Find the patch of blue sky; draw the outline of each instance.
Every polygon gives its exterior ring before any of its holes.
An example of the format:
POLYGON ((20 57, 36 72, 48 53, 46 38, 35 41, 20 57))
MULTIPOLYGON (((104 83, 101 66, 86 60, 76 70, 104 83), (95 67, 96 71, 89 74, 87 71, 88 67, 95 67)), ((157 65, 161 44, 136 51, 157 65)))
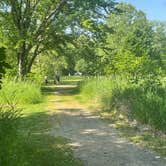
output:
POLYGON ((145 12, 147 16, 147 18, 151 20, 162 21, 166 21, 166 0, 116 0, 119 2, 125 2, 129 3, 133 5, 139 10, 141 10, 145 12))

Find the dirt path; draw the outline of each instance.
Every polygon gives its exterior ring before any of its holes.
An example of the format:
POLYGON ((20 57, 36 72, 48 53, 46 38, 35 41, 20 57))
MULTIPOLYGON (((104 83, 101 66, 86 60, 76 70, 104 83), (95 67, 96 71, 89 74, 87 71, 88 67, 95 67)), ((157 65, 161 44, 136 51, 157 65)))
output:
POLYGON ((85 166, 166 166, 166 161, 163 159, 157 159, 155 154, 145 149, 139 147, 118 136, 118 131, 113 128, 106 123, 101 120, 99 116, 94 115, 88 111, 85 107, 77 102, 73 97, 71 91, 74 86, 64 85, 60 85, 62 86, 57 86, 57 91, 55 92, 56 96, 55 104, 56 110, 56 119, 54 122, 54 127, 51 132, 52 135, 59 136, 63 136, 70 139, 71 141, 70 145, 72 145, 74 152, 75 156, 81 160, 82 160, 85 166), (57 119, 61 123, 57 123, 57 119))

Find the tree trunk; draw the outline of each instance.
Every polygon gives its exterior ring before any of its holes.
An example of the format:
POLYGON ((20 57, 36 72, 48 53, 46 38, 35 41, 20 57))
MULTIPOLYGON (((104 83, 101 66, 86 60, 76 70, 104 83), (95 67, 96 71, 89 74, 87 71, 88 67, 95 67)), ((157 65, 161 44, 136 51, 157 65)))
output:
POLYGON ((36 58, 40 53, 38 52, 39 46, 40 45, 37 45, 33 53, 33 55, 30 60, 27 66, 27 73, 30 73, 32 66, 36 58))
POLYGON ((23 65, 21 56, 19 56, 18 63, 18 75, 20 80, 22 80, 23 76, 23 65))
POLYGON ((18 55, 18 75, 20 80, 22 80, 29 72, 30 74, 31 68, 36 58, 41 52, 38 52, 39 46, 39 45, 36 46, 32 54, 32 56, 30 56, 30 51, 32 47, 32 45, 27 45, 27 47, 25 43, 23 43, 22 48, 21 46, 20 51, 18 55), (27 60, 28 55, 29 57, 27 60))
POLYGON ((26 58, 25 60, 26 55, 22 54, 19 55, 18 64, 18 75, 20 80, 22 80, 27 73, 26 70, 26 58))
POLYGON ((26 68, 27 64, 26 66, 27 60, 27 56, 29 52, 30 51, 26 50, 26 45, 24 41, 23 43, 18 54, 18 75, 20 80, 22 80, 26 74, 26 68))

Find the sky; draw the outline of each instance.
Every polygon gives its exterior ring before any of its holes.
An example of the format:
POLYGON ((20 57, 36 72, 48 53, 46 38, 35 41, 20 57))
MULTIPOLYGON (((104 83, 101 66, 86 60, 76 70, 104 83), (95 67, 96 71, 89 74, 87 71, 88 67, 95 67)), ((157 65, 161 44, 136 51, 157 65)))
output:
POLYGON ((166 21, 166 0, 117 0, 120 2, 124 2, 131 3, 133 5, 138 9, 144 11, 147 15, 148 19, 152 20, 165 21, 166 21))

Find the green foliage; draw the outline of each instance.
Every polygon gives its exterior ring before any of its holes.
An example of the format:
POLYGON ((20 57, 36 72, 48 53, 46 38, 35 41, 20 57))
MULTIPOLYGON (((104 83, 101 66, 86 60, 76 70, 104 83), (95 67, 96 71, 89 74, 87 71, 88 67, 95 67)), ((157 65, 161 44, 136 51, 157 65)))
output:
POLYGON ((46 74, 49 78, 50 78, 54 79, 56 74, 59 73, 61 74, 63 70, 67 68, 67 64, 66 60, 64 56, 59 56, 57 52, 55 51, 46 50, 48 51, 44 53, 46 54, 41 54, 41 56, 39 57, 37 57, 36 61, 33 66, 32 69, 32 73, 28 75, 34 76, 32 75, 36 76, 36 78, 38 77, 43 79, 46 74))
POLYGON ((21 144, 17 143, 17 149, 15 153, 16 157, 12 159, 13 164, 7 166, 20 166, 24 165, 29 166, 76 166, 81 166, 81 163, 77 160, 73 158, 73 154, 71 149, 67 144, 68 142, 69 141, 62 137, 54 137, 50 135, 46 134, 34 134, 27 137, 26 135, 19 140, 21 144))
POLYGON ((147 19, 145 14, 141 11, 136 10, 136 8, 129 4, 121 3, 117 5, 118 9, 122 11, 120 14, 116 13, 110 13, 108 17, 107 22, 108 30, 106 31, 104 43, 101 43, 97 49, 98 53, 101 58, 100 65, 101 71, 105 74, 115 73, 118 74, 123 72, 127 74, 138 75, 136 74, 142 75, 151 73, 155 72, 161 68, 161 57, 164 53, 163 47, 161 48, 163 41, 166 41, 164 35, 165 37, 165 32, 164 28, 158 27, 148 20, 147 19), (113 33, 109 32, 113 28, 113 33), (155 30, 159 28, 161 30, 155 30))
POLYGON ((11 81, 7 79, 4 79, 3 82, 2 89, 0 91, 0 101, 1 103, 5 103, 9 101, 13 101, 15 103, 23 104, 34 103, 32 104, 38 103, 42 101, 42 98, 40 90, 40 85, 34 83, 36 82, 24 81, 11 81))
POLYGON ((72 55, 75 54, 74 60, 75 64, 74 70, 75 68, 76 72, 78 69, 82 68, 83 72, 87 74, 88 75, 96 75, 100 69, 99 70, 100 62, 100 58, 96 52, 97 43, 95 42, 96 38, 92 38, 91 36, 85 35, 80 35, 76 40, 74 43, 75 48, 72 48, 72 55))
POLYGON ((148 124, 152 126, 157 129, 165 131, 166 121, 166 85, 164 81, 163 82, 164 77, 158 77, 153 75, 146 78, 137 80, 137 84, 131 80, 128 80, 121 77, 114 77, 108 78, 104 77, 100 77, 87 80, 82 84, 80 86, 80 90, 82 95, 88 100, 95 100, 101 106, 103 110, 111 111, 115 108, 119 106, 119 103, 123 103, 124 105, 128 105, 131 110, 126 110, 130 112, 130 117, 134 118, 141 122, 141 123, 148 124))
POLYGON ((19 109, 17 109, 15 105, 10 104, 8 105, 1 105, 0 108, 0 145, 1 149, 0 154, 0 165, 10 165, 14 164, 12 162, 13 158, 15 158, 14 154, 13 154, 15 150, 15 145, 17 138, 18 133, 17 131, 19 122, 18 119, 20 117, 20 113, 21 113, 19 109))
POLYGON ((63 51, 67 43, 71 43, 82 34, 93 34, 98 26, 98 22, 105 17, 106 13, 113 10, 116 3, 111 0, 110 1, 104 0, 95 0, 91 1, 87 0, 82 1, 80 0, 71 0, 73 1, 65 0, 49 0, 45 1, 41 0, 37 1, 18 0, 13 2, 13 0, 1 0, 0 5, 0 11, 3 11, 3 13, 0 17, 2 23, 1 24, 2 27, 0 37, 2 36, 2 38, 6 45, 11 45, 7 47, 16 53, 10 55, 17 58, 13 58, 16 62, 18 59, 18 73, 21 78, 31 71, 31 68, 37 56, 45 50, 50 49, 60 51, 62 57, 63 55, 63 51))
POLYGON ((162 83, 162 78, 158 79, 160 78, 154 76, 139 80, 140 84, 135 84, 125 90, 122 97, 129 101, 133 116, 141 122, 153 126, 158 129, 165 131, 166 129, 166 82, 162 83))
MULTIPOLYGON (((117 74, 124 73, 127 75, 139 76, 154 73, 160 71, 164 72, 165 60, 164 59, 166 53, 164 44, 166 40, 165 25, 164 23, 154 23, 148 20, 143 12, 138 10, 130 4, 120 3, 116 6, 117 10, 122 12, 109 12, 107 18, 107 19, 104 23, 98 22, 97 26, 95 26, 95 32, 88 34, 82 34, 71 43, 75 46, 70 46, 70 48, 66 55, 70 55, 70 62, 69 62, 72 66, 73 69, 76 69, 78 65, 83 64, 82 61, 86 64, 86 71, 84 68, 84 72, 89 75, 100 75, 117 74), (75 57, 72 56, 74 53, 75 57), (71 61, 74 61, 73 64, 71 61)), ((88 19, 82 22, 83 26, 91 28, 91 23, 88 19)))
POLYGON ((1 47, 0 50, 0 89, 1 87, 1 82, 2 84, 1 80, 4 73, 5 75, 5 69, 8 68, 9 68, 9 66, 5 61, 6 59, 5 48, 1 47))
POLYGON ((42 103, 38 104, 24 105, 24 109, 20 112, 20 110, 15 107, 16 106, 11 104, 8 106, 0 106, 0 145, 1 149, 0 154, 0 165, 5 166, 46 166, 44 165, 53 166, 79 166, 82 164, 78 160, 74 159, 72 151, 69 145, 68 146, 69 141, 62 137, 55 137, 45 133, 49 129, 50 125, 49 123, 51 116, 45 109, 46 103, 42 103))
POLYGON ((88 100, 92 100, 95 99, 97 103, 99 102, 102 107, 102 109, 106 110, 110 110, 112 103, 114 106, 117 99, 118 99, 128 85, 127 81, 124 78, 120 77, 108 77, 103 76, 99 77, 98 77, 87 79, 82 83, 80 84, 80 88, 81 94, 87 98, 88 100))
POLYGON ((87 69, 87 65, 84 59, 79 59, 81 60, 77 61, 75 68, 75 70, 83 73, 86 73, 87 69))

